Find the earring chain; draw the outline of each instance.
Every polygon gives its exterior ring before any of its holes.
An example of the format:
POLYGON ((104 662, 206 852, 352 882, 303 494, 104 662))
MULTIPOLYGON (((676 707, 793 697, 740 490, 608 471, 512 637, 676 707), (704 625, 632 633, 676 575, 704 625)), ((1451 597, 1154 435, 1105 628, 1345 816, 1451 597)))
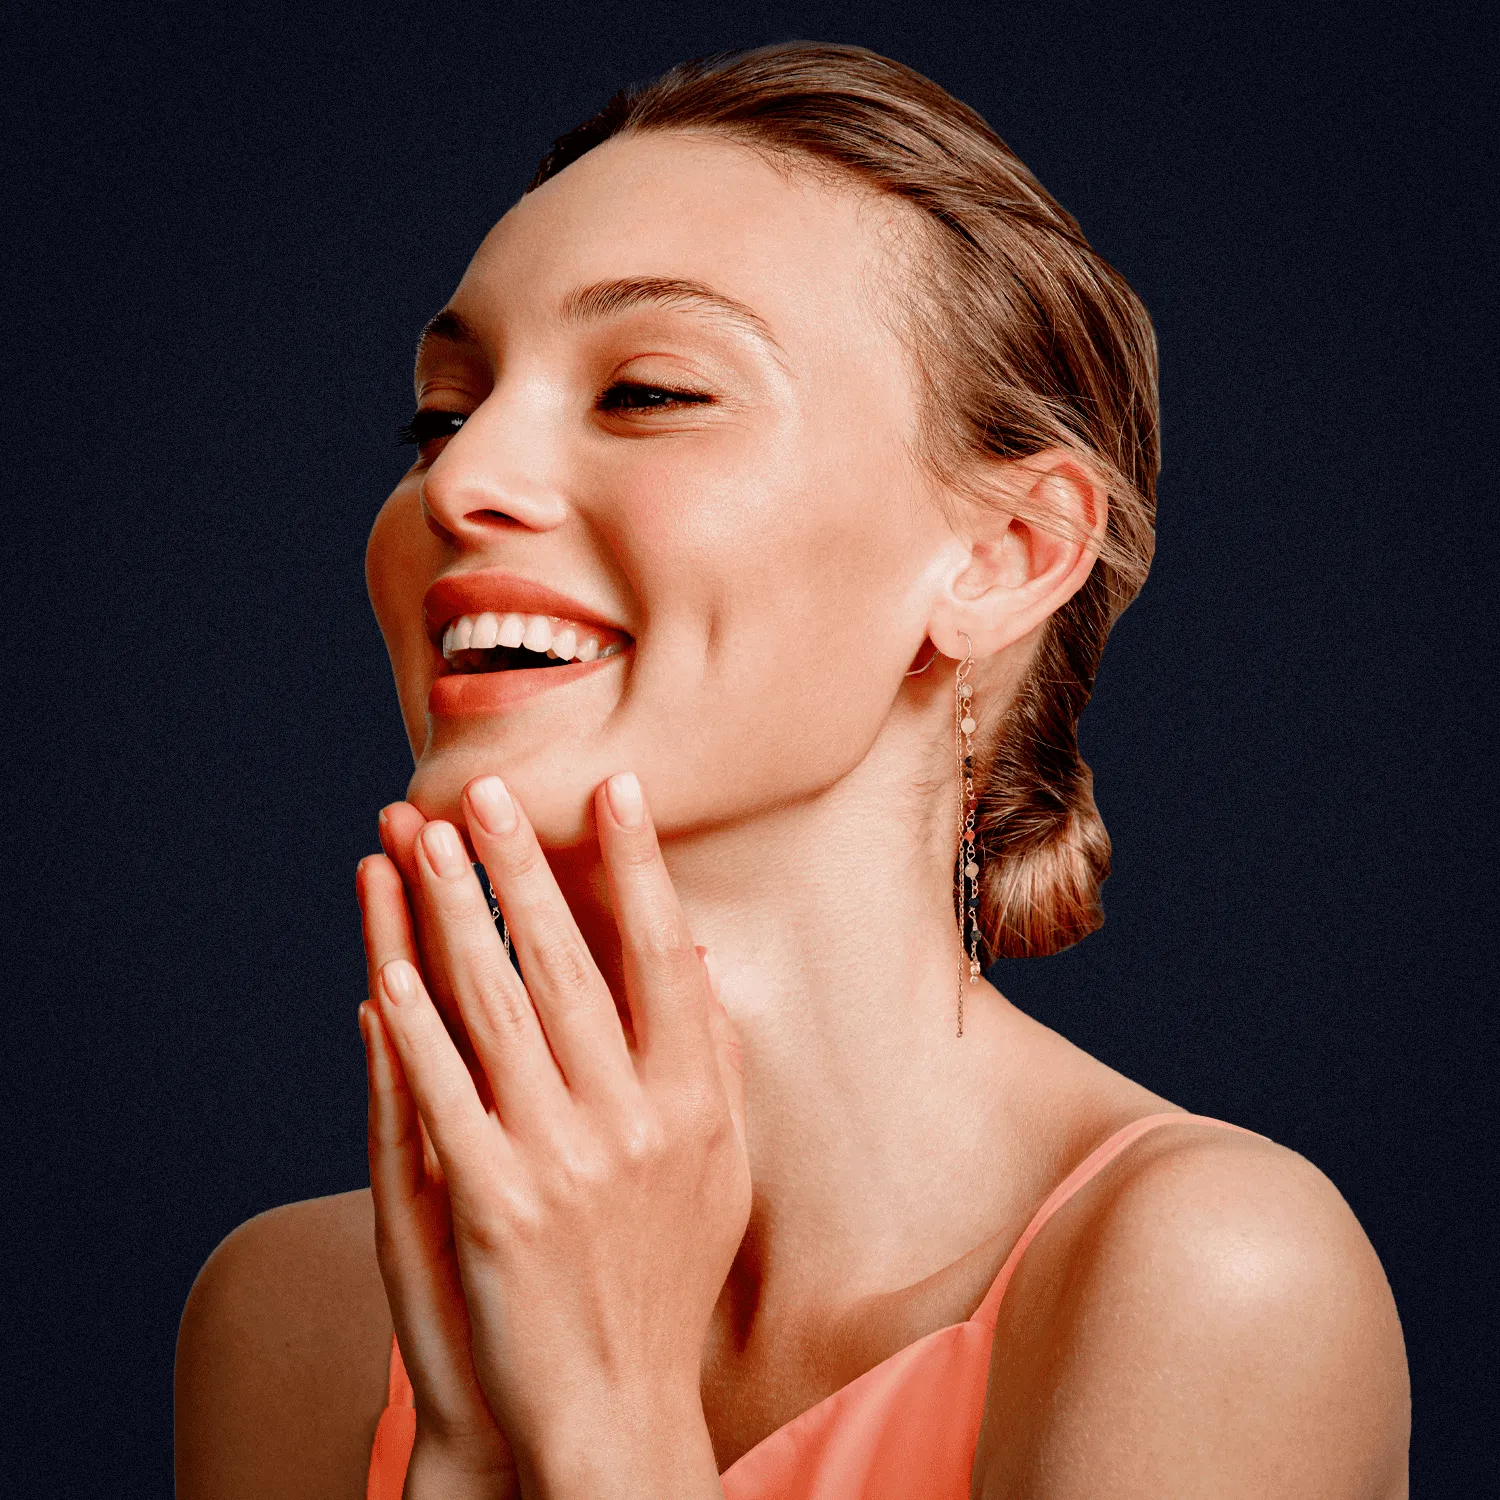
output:
POLYGON ((960 960, 957 1011, 957 1036, 963 1036, 963 1010, 965 979, 971 987, 979 981, 981 969, 978 954, 979 923, 978 912, 978 854, 976 838, 977 801, 973 776, 973 734, 977 726, 973 714, 973 685, 967 681, 973 666, 972 642, 965 633, 966 656, 957 669, 955 679, 955 747, 958 764, 960 804, 959 874, 958 883, 963 919, 960 935, 961 948, 967 948, 967 962, 960 960))
POLYGON ((499 926, 507 959, 511 958, 511 945, 509 932, 491 882, 486 871, 485 876, 485 885, 491 917, 499 926))

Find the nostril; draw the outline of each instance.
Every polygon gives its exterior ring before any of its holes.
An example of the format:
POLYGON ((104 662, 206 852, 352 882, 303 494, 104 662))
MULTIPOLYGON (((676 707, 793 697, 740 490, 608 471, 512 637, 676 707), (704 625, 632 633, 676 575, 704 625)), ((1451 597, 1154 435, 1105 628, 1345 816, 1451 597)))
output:
POLYGON ((457 538, 439 519, 428 499, 425 479, 418 492, 419 505, 423 521, 429 531, 439 540, 449 545, 456 545, 457 538))

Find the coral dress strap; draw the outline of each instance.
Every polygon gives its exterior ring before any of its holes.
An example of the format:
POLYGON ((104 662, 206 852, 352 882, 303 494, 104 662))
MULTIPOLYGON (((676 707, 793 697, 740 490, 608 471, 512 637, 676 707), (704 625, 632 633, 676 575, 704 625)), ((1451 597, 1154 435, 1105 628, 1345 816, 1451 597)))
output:
POLYGON ((1020 1236, 973 1318, 993 1330, 1004 1293, 1025 1251, 1050 1218, 1093 1178, 1143 1135, 1160 1126, 1171 1123, 1190 1123, 1213 1126, 1253 1135, 1257 1133, 1222 1120, 1180 1111, 1169 1111, 1141 1117, 1116 1131, 1095 1149, 1066 1176, 1043 1202, 1020 1236))
POLYGON ((415 1418, 414 1393, 401 1357, 397 1340, 393 1334, 389 1369, 388 1402, 380 1417, 374 1440, 368 1474, 366 1500, 402 1500, 405 1477, 415 1436, 415 1418))
POLYGON ((393 1334, 389 1366, 388 1405, 414 1407, 414 1392, 403 1361, 396 1336, 393 1334))

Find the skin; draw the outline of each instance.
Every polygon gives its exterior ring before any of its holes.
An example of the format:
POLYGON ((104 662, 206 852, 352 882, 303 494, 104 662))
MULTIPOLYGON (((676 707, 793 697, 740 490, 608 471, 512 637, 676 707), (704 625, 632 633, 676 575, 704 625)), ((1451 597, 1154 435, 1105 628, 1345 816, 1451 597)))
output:
MULTIPOLYGON (((912 459, 917 389, 888 294, 901 211, 859 192, 788 172, 721 138, 675 134, 610 141, 516 204, 484 241, 450 302, 474 340, 428 339, 417 367, 417 404, 469 417, 454 435, 426 445, 374 524, 366 568, 417 763, 406 802, 389 807, 358 879, 373 997, 360 1011, 371 1075, 372 1196, 360 1192, 278 1209, 241 1227, 209 1258, 184 1311, 177 1374, 179 1496, 362 1495, 394 1316, 417 1390, 418 1432, 407 1494, 716 1494, 716 1473, 800 1412, 919 1336, 970 1316, 1040 1199, 1091 1148, 1126 1121, 1175 1106, 1090 1059, 982 983, 966 991, 963 1038, 953 1028, 960 949, 951 908, 953 666, 972 642, 976 702, 994 713, 1023 674, 1044 622, 1088 577, 1107 502, 1085 458, 1055 449, 983 474, 996 503, 982 509, 941 491, 912 459), (459 719, 427 713, 439 660, 422 623, 422 594, 439 575, 496 565, 580 598, 634 638, 626 660, 497 714, 459 719), (645 304, 584 324, 559 312, 573 289, 622 277, 690 278, 754 310, 780 348, 698 309, 645 304), (428 846, 445 829, 486 860, 533 993, 512 990, 476 885, 441 876, 428 846), (484 834, 474 800, 497 773, 522 813, 509 843, 484 834), (645 410, 601 410, 600 395, 622 380, 711 398, 645 410), (639 829, 617 822, 605 783, 621 771, 637 776, 647 812, 639 829), (595 1163, 566 1195, 534 1190, 581 1157, 595 1163), (390 980, 409 968, 418 997, 394 1003, 390 980)), ((1063 1209, 1031 1247, 1002 1305, 972 1492, 1021 1500, 1160 1495, 1404 1496, 1410 1396, 1399 1323, 1378 1259, 1338 1191, 1305 1160, 1263 1139, 1184 1124, 1148 1135, 1063 1209)))

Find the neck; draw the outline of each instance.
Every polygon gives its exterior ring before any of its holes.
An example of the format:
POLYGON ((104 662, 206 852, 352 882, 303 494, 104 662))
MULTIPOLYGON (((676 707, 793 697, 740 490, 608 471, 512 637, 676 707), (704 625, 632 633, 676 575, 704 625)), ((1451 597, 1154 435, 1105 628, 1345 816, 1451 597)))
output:
MULTIPOLYGON (((956 771, 953 797, 912 790, 911 759, 878 744, 857 768, 817 795, 726 827, 663 838, 664 857, 693 933, 715 955, 722 999, 743 1040, 753 1208, 736 1273, 752 1282, 750 1303, 774 1280, 777 1302, 812 1302, 833 1283, 848 1292, 887 1290, 930 1274, 972 1247, 985 1231, 983 1180, 995 1167, 993 1122, 998 1100, 995 1035, 1004 1001, 988 984, 968 985, 951 886, 958 829, 956 771), (965 991, 964 1036, 955 1035, 960 967, 965 991)), ((557 855, 555 871, 596 960, 623 1005, 619 944, 596 846, 557 855)))

